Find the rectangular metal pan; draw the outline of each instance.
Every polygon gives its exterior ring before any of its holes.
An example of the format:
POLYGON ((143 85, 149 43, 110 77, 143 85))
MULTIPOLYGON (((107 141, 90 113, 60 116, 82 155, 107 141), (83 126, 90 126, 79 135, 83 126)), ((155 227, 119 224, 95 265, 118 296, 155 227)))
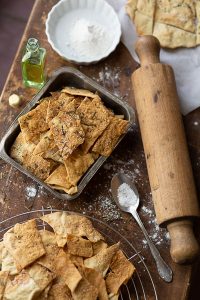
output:
MULTIPOLYGON (((129 128, 135 119, 134 110, 118 98, 110 93, 108 91, 91 79, 89 78, 79 71, 73 68, 67 67, 63 67, 54 72, 53 76, 49 79, 42 89, 38 92, 17 117, 10 127, 5 135, 1 141, 0 146, 0 157, 8 163, 36 181, 38 183, 44 187, 58 198, 66 200, 72 200, 78 197, 81 193, 90 180, 95 174, 105 161, 108 158, 101 155, 83 176, 78 184, 78 191, 75 195, 70 195, 55 190, 50 187, 36 177, 9 156, 9 151, 16 138, 20 131, 20 127, 18 122, 18 118, 26 113, 35 107, 41 98, 48 96, 50 92, 61 90, 65 86, 71 86, 79 88, 87 89, 93 92, 97 91, 99 95, 102 99, 106 107, 111 108, 115 114, 124 115, 124 118, 129 121, 129 128)), ((120 139, 118 143, 121 141, 124 135, 120 139)))

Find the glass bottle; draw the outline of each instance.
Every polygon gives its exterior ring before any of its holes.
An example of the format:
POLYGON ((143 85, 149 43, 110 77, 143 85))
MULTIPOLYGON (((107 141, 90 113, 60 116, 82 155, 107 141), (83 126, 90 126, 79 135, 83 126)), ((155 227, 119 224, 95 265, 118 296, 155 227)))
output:
POLYGON ((44 67, 46 54, 46 50, 44 48, 40 48, 38 40, 34 38, 29 38, 26 47, 22 60, 22 72, 23 82, 25 86, 39 89, 44 85, 45 81, 44 67))

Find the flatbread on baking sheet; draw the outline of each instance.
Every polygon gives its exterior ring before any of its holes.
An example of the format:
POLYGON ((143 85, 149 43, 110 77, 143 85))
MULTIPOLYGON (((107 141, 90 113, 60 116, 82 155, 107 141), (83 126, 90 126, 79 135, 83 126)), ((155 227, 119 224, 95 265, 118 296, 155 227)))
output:
POLYGON ((172 48, 183 47, 193 47, 199 44, 198 27, 198 9, 199 1, 185 0, 176 0, 172 1, 166 0, 128 0, 126 6, 126 10, 128 14, 134 23, 135 24, 136 30, 139 35, 148 35, 148 34, 156 36, 159 40, 162 47, 172 48))
MULTIPOLYGON (((154 17, 156 6, 156 0, 138 0, 137 3, 137 11, 144 15, 148 16, 153 19, 154 17)), ((135 2, 134 0, 133 2, 135 2)))
POLYGON ((200 44, 200 1, 197 1, 196 4, 196 9, 197 23, 197 44, 200 44))
POLYGON ((93 249, 92 244, 90 241, 74 235, 68 234, 67 237, 67 247, 68 251, 70 254, 85 257, 91 257, 93 254, 93 249))
POLYGON ((82 101, 81 105, 78 107, 77 112, 79 115, 81 122, 83 128, 85 133, 85 140, 82 146, 84 153, 87 153, 97 139, 106 128, 110 122, 109 117, 109 113, 102 103, 100 98, 97 95, 96 97, 92 99, 86 98, 82 101))
POLYGON ((32 142, 36 144, 39 142, 42 132, 43 133, 49 129, 49 125, 46 122, 46 117, 49 98, 49 97, 43 99, 41 103, 37 105, 37 107, 27 113, 19 118, 18 120, 20 125, 21 130, 25 139, 25 141, 30 142, 32 142))
POLYGON ((110 265, 111 273, 110 271, 106 279, 106 285, 109 293, 114 294, 118 294, 120 288, 122 284, 126 284, 128 281, 132 276, 135 271, 135 270, 134 266, 130 263, 121 250, 119 250, 114 256, 110 265))
POLYGON ((170 48, 182 47, 186 47, 188 48, 196 46, 196 34, 191 33, 175 27, 168 25, 155 22, 154 27, 153 35, 157 37, 163 47, 168 47, 170 44, 170 48))
POLYGON ((104 156, 109 156, 112 152, 120 136, 125 133, 128 125, 128 121, 120 119, 116 117, 110 117, 110 122, 108 126, 96 142, 92 149, 92 151, 104 156))
POLYGON ((4 298, 4 293, 6 285, 8 280, 9 272, 5 271, 0 271, 0 300, 3 300, 4 298))
POLYGON ((61 237, 63 238, 63 242, 58 246, 64 247, 67 241, 67 235, 70 234, 80 237, 86 237, 92 242, 96 242, 100 240, 104 240, 103 236, 94 228, 90 220, 82 216, 76 215, 68 215, 67 213, 63 212, 55 212, 55 213, 43 216, 41 219, 50 225, 53 229, 57 236, 61 237))
POLYGON ((153 19, 148 16, 147 16, 143 14, 138 11, 136 11, 135 14, 134 22, 135 22, 136 29, 139 35, 151 35, 153 32, 153 19))
POLYGON ((125 7, 127 13, 133 21, 134 18, 136 9, 137 9, 137 1, 139 0, 127 0, 125 7))
POLYGON ((17 224, 5 233, 3 239, 4 246, 5 246, 14 259, 16 263, 17 269, 21 270, 26 267, 45 254, 45 250, 41 240, 41 238, 37 229, 35 220, 30 220, 25 223, 21 224, 17 224))
POLYGON ((157 3, 156 11, 155 16, 155 22, 163 23, 164 24, 173 26, 195 34, 196 29, 195 24, 195 18, 196 20, 195 11, 195 5, 193 1, 184 0, 174 1, 159 0, 157 3))
POLYGON ((117 243, 107 248, 102 250, 96 254, 97 255, 91 257, 84 260, 84 263, 85 267, 94 269, 102 274, 102 275, 104 278, 108 270, 112 259, 114 255, 115 255, 119 248, 119 243, 117 243))
POLYGON ((54 137, 55 142, 58 147, 63 158, 64 159, 66 159, 79 145, 83 143, 85 138, 85 134, 83 129, 81 125, 81 122, 79 117, 76 113, 72 112, 66 113, 68 112, 61 112, 53 119, 52 119, 50 128, 54 137))

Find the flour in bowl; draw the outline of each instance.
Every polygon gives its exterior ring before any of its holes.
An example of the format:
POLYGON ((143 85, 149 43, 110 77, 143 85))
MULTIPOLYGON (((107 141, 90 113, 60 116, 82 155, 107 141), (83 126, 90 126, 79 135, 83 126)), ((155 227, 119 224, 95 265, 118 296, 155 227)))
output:
POLYGON ((137 201, 137 197, 133 190, 131 188, 127 183, 124 183, 120 185, 118 189, 118 196, 119 204, 125 207, 127 207, 135 205, 137 201))
POLYGON ((89 21, 83 18, 81 18, 76 21, 70 33, 70 38, 69 45, 74 52, 75 52, 76 56, 82 57, 87 59, 96 58, 100 57, 103 54, 107 52, 107 51, 110 47, 111 46, 113 37, 111 33, 107 32, 106 28, 102 25, 100 23, 94 22, 89 21))

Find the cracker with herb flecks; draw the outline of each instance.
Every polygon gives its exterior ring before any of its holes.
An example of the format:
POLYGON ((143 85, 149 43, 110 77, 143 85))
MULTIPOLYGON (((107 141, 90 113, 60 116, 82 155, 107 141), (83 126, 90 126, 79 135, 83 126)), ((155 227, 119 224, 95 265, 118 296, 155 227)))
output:
POLYGON ((109 156, 112 152, 120 137, 120 136, 126 132, 128 124, 128 121, 120 119, 116 117, 110 117, 110 122, 108 126, 96 142, 92 149, 92 151, 101 155, 105 156, 109 156))
POLYGON ((59 112, 64 110, 64 107, 68 104, 74 99, 73 96, 69 96, 64 93, 59 93, 59 96, 58 96, 54 98, 49 99, 47 110, 46 121, 48 123, 56 116, 57 116, 59 112))
POLYGON ((101 101, 101 100, 97 95, 96 97, 91 100, 92 99, 86 98, 86 99, 82 101, 81 105, 78 107, 77 112, 79 115, 81 122, 83 128, 85 133, 85 140, 82 146, 84 153, 87 153, 93 145, 97 139, 106 128, 108 125, 110 121, 109 117, 109 113, 101 101))
POLYGON ((46 119, 48 103, 50 97, 49 97, 42 99, 42 102, 35 108, 19 118, 18 120, 20 125, 21 130, 25 139, 25 141, 30 142, 37 144, 40 140, 41 135, 49 129, 49 126, 47 122, 46 124, 46 119))
POLYGON ((85 134, 83 129, 81 125, 81 122, 79 117, 77 113, 71 112, 61 112, 53 119, 52 119, 50 127, 52 133, 54 137, 55 142, 58 147, 63 158, 64 159, 66 159, 79 145, 83 143, 85 138, 85 134))
POLYGON ((5 233, 3 239, 4 246, 5 246, 14 259, 16 263, 17 269, 21 270, 26 267, 45 254, 45 250, 41 240, 41 238, 37 229, 35 220, 30 220, 25 223, 21 224, 17 224, 5 233))

